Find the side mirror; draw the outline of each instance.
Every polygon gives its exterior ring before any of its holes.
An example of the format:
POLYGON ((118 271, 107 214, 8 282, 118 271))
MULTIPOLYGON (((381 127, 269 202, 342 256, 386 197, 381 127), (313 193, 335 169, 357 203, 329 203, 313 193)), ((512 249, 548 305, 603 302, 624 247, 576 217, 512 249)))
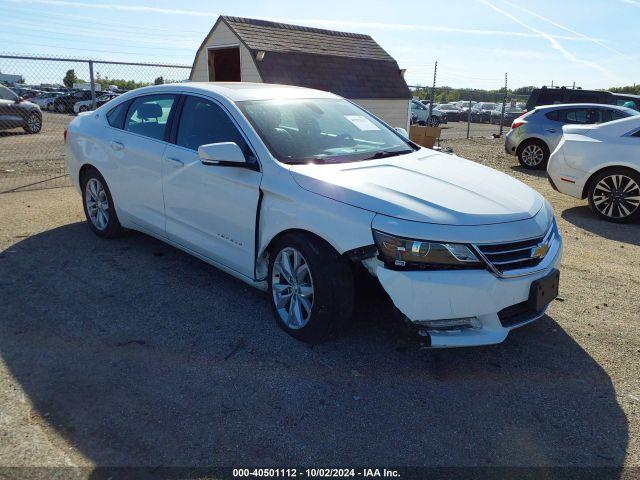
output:
POLYGON ((404 128, 399 127, 395 127, 394 130, 402 136, 407 139, 409 138, 409 136, 407 132, 404 128))
POLYGON ((214 165, 237 164, 246 164, 246 159, 243 152, 237 144, 233 142, 222 142, 220 143, 216 143, 201 145, 198 149, 198 154, 201 160, 204 165, 214 165))
POLYGON ((16 100, 15 101, 16 104, 18 104, 24 101, 24 98, 22 96, 18 96, 16 100))

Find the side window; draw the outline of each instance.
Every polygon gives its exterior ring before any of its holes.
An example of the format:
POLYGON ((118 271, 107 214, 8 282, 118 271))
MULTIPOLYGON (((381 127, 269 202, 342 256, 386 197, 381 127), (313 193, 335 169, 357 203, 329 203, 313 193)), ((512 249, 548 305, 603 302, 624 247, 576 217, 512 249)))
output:
POLYGON ((602 109, 598 112, 600 112, 600 117, 597 123, 604 123, 612 121, 614 119, 613 115, 613 111, 609 109, 602 109))
POLYGON ((254 156, 237 127, 222 108, 211 101, 195 96, 187 96, 183 106, 176 138, 176 145, 195 150, 201 145, 224 142, 233 142, 238 145, 248 158, 254 156))
POLYGON ((176 96, 171 94, 158 94, 156 95, 148 95, 139 97, 133 100, 126 115, 124 123, 124 130, 139 134, 154 139, 163 140, 169 115, 175 101, 176 96))
POLYGON ((0 86, 0 99, 14 101, 18 98, 12 91, 7 88, 3 87, 0 86))
POLYGON ((121 129, 123 128, 124 121, 130 101, 126 101, 111 109, 107 114, 107 120, 109 124, 113 127, 121 129))
POLYGON ((545 116, 550 120, 556 121, 560 121, 560 114, 558 110, 554 111, 552 111, 546 114, 545 116))
POLYGON ((637 137, 638 139, 640 136, 640 130, 637 131, 633 134, 632 135, 633 137, 637 137))
POLYGON ((628 116, 619 111, 615 110, 613 110, 612 112, 611 110, 612 120, 616 120, 620 119, 625 118, 628 116))
POLYGON ((566 110, 566 119, 567 123, 580 124, 584 124, 588 123, 587 118, 587 110, 583 109, 577 109, 573 110, 566 110))

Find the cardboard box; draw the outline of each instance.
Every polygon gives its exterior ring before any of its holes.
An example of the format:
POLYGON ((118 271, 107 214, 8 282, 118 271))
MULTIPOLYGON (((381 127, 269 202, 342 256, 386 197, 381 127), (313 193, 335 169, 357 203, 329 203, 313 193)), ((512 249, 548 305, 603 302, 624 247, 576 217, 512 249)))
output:
POLYGON ((409 135, 410 140, 420 145, 428 148, 432 148, 439 137, 442 129, 441 127, 434 127, 415 125, 411 125, 409 135))

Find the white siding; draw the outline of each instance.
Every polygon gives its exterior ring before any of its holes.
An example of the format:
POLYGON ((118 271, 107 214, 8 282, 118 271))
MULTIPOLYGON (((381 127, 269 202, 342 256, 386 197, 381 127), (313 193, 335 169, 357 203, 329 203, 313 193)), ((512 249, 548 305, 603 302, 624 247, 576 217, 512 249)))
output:
POLYGON ((355 103, 381 119, 392 127, 400 127, 408 130, 409 101, 402 99, 350 99, 355 103))
POLYGON ((213 47, 238 45, 240 49, 241 73, 241 81, 246 82, 262 82, 260 75, 256 68, 250 52, 240 41, 237 37, 228 27, 225 23, 220 22, 207 38, 201 49, 197 52, 196 61, 193 68, 191 78, 192 81, 209 81, 208 74, 208 58, 207 47, 213 47))

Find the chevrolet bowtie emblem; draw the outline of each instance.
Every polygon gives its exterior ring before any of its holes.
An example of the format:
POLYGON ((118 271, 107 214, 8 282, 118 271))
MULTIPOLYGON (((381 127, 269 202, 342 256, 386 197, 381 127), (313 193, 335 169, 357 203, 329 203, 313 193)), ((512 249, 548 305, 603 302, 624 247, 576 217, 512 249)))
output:
POLYGON ((541 259, 545 257, 549 250, 549 246, 546 244, 541 244, 541 245, 531 249, 531 258, 536 259, 541 259))

